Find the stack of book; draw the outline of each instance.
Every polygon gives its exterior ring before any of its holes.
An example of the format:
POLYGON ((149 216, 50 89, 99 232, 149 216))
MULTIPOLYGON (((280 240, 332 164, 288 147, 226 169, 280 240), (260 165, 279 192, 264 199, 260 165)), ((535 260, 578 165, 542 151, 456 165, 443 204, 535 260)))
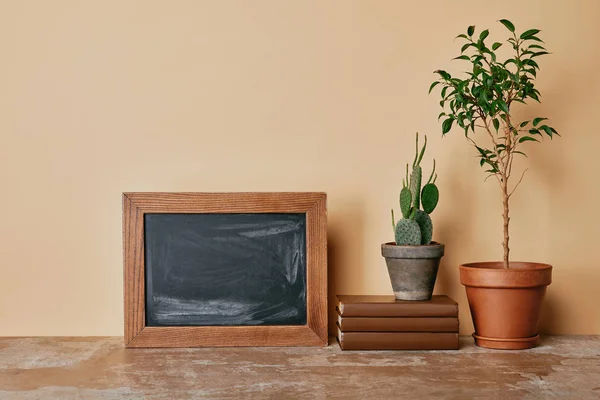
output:
POLYGON ((397 300, 392 296, 354 295, 338 295, 336 309, 338 314, 337 325, 337 339, 342 350, 457 350, 459 346, 458 332, 459 326, 457 302, 446 296, 440 295, 434 296, 428 301, 405 301, 397 300))

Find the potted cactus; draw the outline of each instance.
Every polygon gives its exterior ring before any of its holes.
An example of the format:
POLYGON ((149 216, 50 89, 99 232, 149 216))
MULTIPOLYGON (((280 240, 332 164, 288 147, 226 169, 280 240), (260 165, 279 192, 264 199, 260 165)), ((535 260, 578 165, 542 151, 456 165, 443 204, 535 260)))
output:
POLYGON ((400 192, 399 200, 402 218, 395 222, 394 209, 391 210, 395 242, 384 243, 381 247, 382 254, 385 258, 390 278, 396 299, 403 300, 427 300, 431 299, 441 257, 444 253, 444 244, 432 242, 433 226, 430 216, 439 201, 439 191, 435 183, 437 176, 435 172, 435 159, 431 174, 426 184, 422 187, 422 169, 420 165, 426 149, 427 139, 419 152, 419 138, 417 132, 416 141, 416 152, 410 177, 408 171, 410 166, 406 165, 406 176, 403 180, 403 186, 400 192))
POLYGON ((516 119, 514 108, 531 100, 540 101, 540 93, 534 85, 539 69, 537 58, 548 54, 538 36, 540 29, 530 29, 518 34, 513 23, 507 20, 499 20, 509 32, 509 38, 504 42, 487 43, 489 30, 483 30, 477 37, 474 26, 469 26, 465 34, 457 35, 463 42, 460 55, 454 59, 465 61, 469 67, 465 76, 453 77, 446 71, 438 70, 439 79, 431 84, 429 91, 439 85, 441 89, 442 135, 447 134, 455 123, 462 129, 468 142, 477 152, 480 166, 485 167, 488 177, 493 177, 500 186, 503 209, 503 260, 460 265, 460 279, 466 290, 475 329, 474 337, 477 345, 490 348, 505 349, 519 349, 535 347, 538 339, 537 327, 541 305, 547 287, 551 282, 552 266, 542 263, 509 261, 509 200, 522 181, 526 170, 521 173, 519 179, 514 184, 513 167, 516 157, 525 156, 527 145, 558 134, 556 130, 545 122, 548 118, 540 117, 522 121, 516 119), (503 44, 511 50, 507 59, 500 60, 496 52, 503 44))

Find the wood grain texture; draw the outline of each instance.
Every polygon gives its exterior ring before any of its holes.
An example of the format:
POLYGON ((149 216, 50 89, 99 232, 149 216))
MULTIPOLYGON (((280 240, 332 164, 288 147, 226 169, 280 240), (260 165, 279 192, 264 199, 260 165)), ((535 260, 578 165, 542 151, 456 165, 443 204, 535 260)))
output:
POLYGON ((324 201, 326 193, 296 192, 268 192, 218 193, 140 193, 124 193, 133 203, 145 213, 306 213, 315 208, 320 201, 324 201))
POLYGON ((198 347, 229 346, 326 346, 328 341, 327 316, 327 226, 326 193, 286 193, 123 193, 124 288, 125 332, 125 346, 129 348, 146 347, 198 347), (307 251, 307 324, 299 326, 231 326, 145 327, 145 310, 144 217, 145 213, 306 213, 307 251))
POLYGON ((324 194, 307 213, 307 309, 308 317, 307 321, 308 325, 321 339, 326 346, 328 340, 327 277, 327 223, 326 198, 324 194))
POLYGON ((125 330, 124 334, 125 344, 128 345, 143 329, 145 325, 144 256, 144 220, 143 213, 125 194, 123 197, 123 245, 124 267, 124 304, 125 330))
POLYGON ((260 346, 324 346, 322 340, 311 328, 306 325, 298 326, 228 326, 152 327, 145 327, 127 347, 134 348, 175 347, 237 347, 260 346))

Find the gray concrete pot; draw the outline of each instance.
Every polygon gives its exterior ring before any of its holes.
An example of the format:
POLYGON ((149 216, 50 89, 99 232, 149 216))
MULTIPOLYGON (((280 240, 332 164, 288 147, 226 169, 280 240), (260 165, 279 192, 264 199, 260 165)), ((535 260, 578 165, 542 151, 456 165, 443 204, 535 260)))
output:
POLYGON ((381 244, 382 254, 385 258, 390 278, 396 299, 401 300, 430 300, 432 296, 441 257, 444 255, 444 245, 436 242, 427 245, 417 246, 398 246, 393 242, 381 244))

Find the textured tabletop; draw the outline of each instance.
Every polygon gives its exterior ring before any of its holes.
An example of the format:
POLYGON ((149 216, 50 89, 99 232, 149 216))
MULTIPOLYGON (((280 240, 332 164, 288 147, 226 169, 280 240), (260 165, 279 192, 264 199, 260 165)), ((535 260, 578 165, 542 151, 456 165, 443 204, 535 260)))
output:
POLYGON ((474 398, 497 399, 534 399, 552 397, 583 399, 600 399, 600 336, 552 336, 542 338, 541 347, 524 351, 492 351, 474 347, 471 337, 461 337, 461 351, 404 352, 400 351, 342 352, 332 339, 326 348, 217 348, 195 349, 124 349, 122 338, 0 338, 0 399, 122 399, 250 398, 299 399, 340 398, 426 398, 463 399, 474 398))

